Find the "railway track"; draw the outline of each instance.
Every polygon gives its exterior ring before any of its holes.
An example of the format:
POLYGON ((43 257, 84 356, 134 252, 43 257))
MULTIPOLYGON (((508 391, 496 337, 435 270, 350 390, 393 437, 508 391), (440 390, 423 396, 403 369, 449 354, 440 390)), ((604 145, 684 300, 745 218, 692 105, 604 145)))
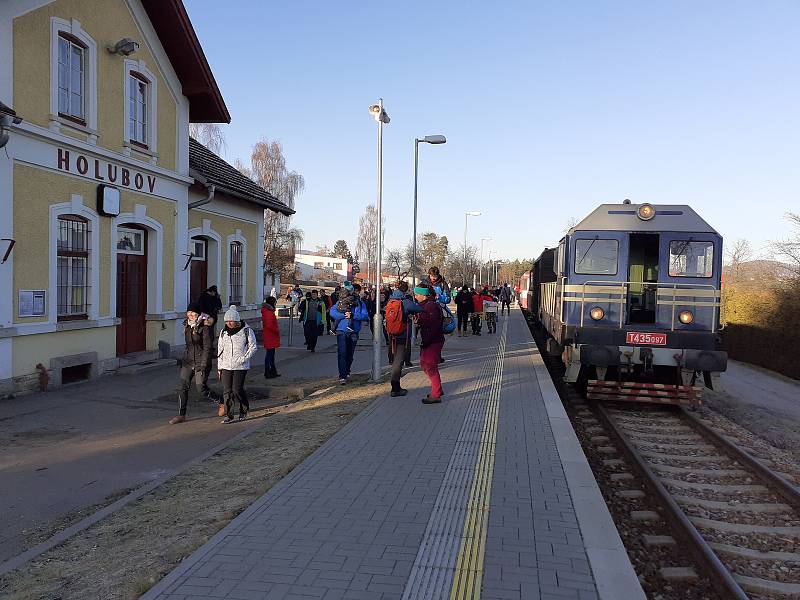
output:
POLYGON ((623 536, 635 566, 652 597, 679 598, 711 597, 699 588, 703 585, 723 599, 772 600, 800 599, 800 489, 792 476, 771 469, 769 457, 758 456, 756 452, 717 432, 692 413, 679 408, 635 403, 588 403, 572 388, 561 383, 562 366, 558 359, 547 355, 534 325, 531 329, 597 476, 619 528, 634 531, 623 536))
POLYGON ((718 590, 726 598, 800 598, 800 492, 794 484, 747 451, 708 427, 699 419, 684 410, 644 405, 596 405, 595 411, 617 440, 634 467, 644 479, 650 492, 660 499, 666 514, 694 555, 712 577, 718 590))

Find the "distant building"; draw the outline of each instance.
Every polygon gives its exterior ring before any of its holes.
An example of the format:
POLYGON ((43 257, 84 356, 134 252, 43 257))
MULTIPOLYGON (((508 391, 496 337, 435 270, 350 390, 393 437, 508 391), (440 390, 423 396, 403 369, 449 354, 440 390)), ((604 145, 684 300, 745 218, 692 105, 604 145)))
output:
POLYGON ((306 250, 302 250, 295 254, 295 271, 297 279, 308 281, 343 281, 352 277, 352 266, 347 257, 334 257, 306 250))

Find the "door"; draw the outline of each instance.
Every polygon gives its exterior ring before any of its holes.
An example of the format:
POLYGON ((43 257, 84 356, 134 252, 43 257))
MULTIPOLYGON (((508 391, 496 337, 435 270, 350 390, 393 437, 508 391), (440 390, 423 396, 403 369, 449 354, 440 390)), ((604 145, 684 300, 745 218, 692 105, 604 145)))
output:
POLYGON ((655 324, 656 320, 657 287, 659 264, 659 234, 635 234, 631 233, 629 243, 628 279, 630 283, 628 287, 628 323, 655 324))
POLYGON ((200 238, 192 238, 192 250, 193 256, 190 262, 190 301, 196 301, 204 291, 208 288, 207 277, 207 241, 200 238))
POLYGON ((120 356, 146 350, 147 273, 147 234, 145 230, 128 227, 118 229, 117 238, 117 316, 122 321, 117 327, 117 355, 120 356))

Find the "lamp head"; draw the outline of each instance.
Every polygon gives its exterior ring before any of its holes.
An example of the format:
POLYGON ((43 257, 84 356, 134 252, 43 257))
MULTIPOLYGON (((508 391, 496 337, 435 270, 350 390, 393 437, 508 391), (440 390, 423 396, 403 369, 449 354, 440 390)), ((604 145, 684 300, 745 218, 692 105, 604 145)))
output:
POLYGON ((424 137, 421 141, 431 144, 446 144, 446 137, 443 135, 429 135, 424 137))
POLYGON ((386 112, 381 106, 380 104, 374 104, 369 107, 369 113, 374 117, 376 121, 386 124, 390 123, 390 118, 386 112))
POLYGON ((111 54, 119 54, 124 56, 128 56, 136 52, 139 47, 139 43, 129 38, 123 38, 113 46, 108 46, 107 49, 111 54))
POLYGON ((469 216, 480 216, 482 213, 479 211, 469 211, 465 213, 469 216))

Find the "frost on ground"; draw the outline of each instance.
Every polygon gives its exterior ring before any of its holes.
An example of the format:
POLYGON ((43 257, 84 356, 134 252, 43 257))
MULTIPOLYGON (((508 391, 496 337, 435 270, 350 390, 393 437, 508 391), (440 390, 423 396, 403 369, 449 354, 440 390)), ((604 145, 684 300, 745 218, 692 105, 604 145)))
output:
POLYGON ((300 401, 268 416, 264 426, 210 458, 188 469, 155 490, 0 580, 0 598, 60 600, 95 598, 114 599, 136 599, 275 484, 387 389, 381 385, 353 385, 336 392, 300 401))
POLYGON ((727 372, 723 374, 724 392, 713 392, 705 390, 706 405, 775 447, 785 451, 800 464, 800 381, 796 381, 772 372, 735 361, 730 361, 727 372))

